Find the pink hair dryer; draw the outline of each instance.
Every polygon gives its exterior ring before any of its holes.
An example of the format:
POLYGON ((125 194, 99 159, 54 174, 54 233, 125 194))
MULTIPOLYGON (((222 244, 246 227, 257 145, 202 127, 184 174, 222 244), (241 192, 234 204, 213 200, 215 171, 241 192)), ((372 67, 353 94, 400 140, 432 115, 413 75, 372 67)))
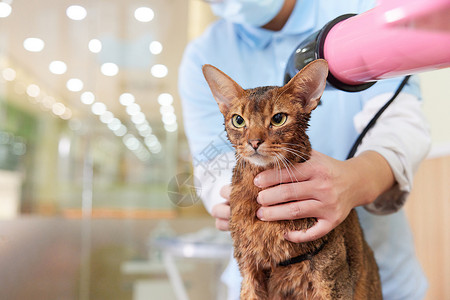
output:
POLYGON ((330 72, 327 80, 331 85, 341 90, 353 92, 364 90, 372 85, 378 80, 412 74, 442 68, 450 67, 450 0, 378 0, 377 6, 370 10, 359 15, 343 15, 328 23, 319 31, 313 34, 300 44, 291 56, 287 65, 285 78, 286 82, 311 61, 322 57, 328 61, 330 72))

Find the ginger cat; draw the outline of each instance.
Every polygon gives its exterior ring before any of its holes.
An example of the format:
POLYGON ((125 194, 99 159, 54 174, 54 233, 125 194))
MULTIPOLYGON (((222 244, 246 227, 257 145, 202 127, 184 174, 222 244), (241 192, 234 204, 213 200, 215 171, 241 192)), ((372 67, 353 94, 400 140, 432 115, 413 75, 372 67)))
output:
POLYGON ((313 226, 317 220, 312 218, 289 221, 263 222, 256 217, 256 212, 260 206, 256 200, 259 190, 253 182, 255 176, 262 171, 271 168, 291 167, 295 163, 305 162, 310 158, 311 146, 306 132, 311 111, 316 108, 324 90, 328 73, 327 61, 319 59, 312 62, 304 68, 283 87, 260 87, 245 90, 220 70, 210 65, 203 65, 204 75, 224 117, 226 131, 229 139, 236 151, 237 164, 233 171, 232 188, 230 199, 231 214, 230 229, 234 245, 234 254, 243 278, 241 290, 241 299, 275 300, 306 299, 381 299, 381 288, 377 265, 372 252, 364 239, 356 211, 353 209, 345 221, 327 235, 313 242, 295 243, 286 240, 284 236, 287 231, 305 230, 313 226))

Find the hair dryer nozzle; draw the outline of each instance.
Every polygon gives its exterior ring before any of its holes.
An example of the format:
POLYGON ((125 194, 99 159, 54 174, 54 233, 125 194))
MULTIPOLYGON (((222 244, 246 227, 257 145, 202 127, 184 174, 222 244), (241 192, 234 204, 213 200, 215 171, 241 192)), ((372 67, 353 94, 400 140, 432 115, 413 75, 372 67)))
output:
MULTIPOLYGON (((317 59, 325 59, 323 49, 326 37, 331 28, 338 23, 355 15, 356 14, 347 14, 338 17, 328 23, 320 30, 312 34, 298 45, 296 49, 289 58, 286 68, 284 82, 285 84, 310 62, 317 59)), ((366 89, 372 86, 376 82, 372 82, 355 85, 350 85, 340 81, 330 72, 327 78, 327 82, 337 89, 349 92, 358 92, 366 89)))

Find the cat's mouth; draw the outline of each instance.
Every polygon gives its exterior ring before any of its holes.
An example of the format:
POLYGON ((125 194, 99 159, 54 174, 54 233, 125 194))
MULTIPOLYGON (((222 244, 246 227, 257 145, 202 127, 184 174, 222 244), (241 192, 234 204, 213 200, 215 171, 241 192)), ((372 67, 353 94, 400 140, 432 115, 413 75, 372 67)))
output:
POLYGON ((271 163, 273 163, 273 158, 266 154, 260 152, 262 151, 254 150, 254 152, 244 157, 252 164, 258 166, 266 166, 271 163))

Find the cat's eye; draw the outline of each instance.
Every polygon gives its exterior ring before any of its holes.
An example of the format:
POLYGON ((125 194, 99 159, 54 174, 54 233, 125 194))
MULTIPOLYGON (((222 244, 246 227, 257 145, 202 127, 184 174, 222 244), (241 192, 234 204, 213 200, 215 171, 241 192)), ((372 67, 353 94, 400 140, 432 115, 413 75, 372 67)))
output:
POLYGON ((287 119, 287 115, 283 113, 278 113, 274 115, 271 120, 271 125, 275 126, 279 126, 283 125, 286 121, 287 119))
POLYGON ((242 116, 235 114, 232 118, 232 122, 233 126, 235 126, 237 128, 241 128, 245 126, 245 121, 242 116))

